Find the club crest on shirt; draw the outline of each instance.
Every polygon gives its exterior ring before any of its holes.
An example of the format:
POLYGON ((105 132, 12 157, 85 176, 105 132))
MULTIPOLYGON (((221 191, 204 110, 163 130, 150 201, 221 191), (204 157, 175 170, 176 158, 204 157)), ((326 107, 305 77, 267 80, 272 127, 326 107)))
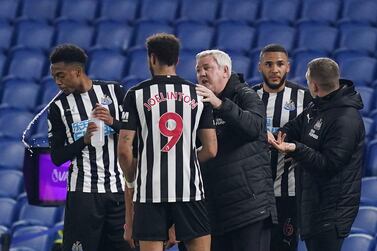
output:
POLYGON ((83 251, 82 245, 79 241, 75 241, 77 242, 73 243, 72 247, 72 251, 83 251))
POLYGON ((284 106, 284 110, 285 109, 289 111, 294 111, 296 108, 295 102, 291 100, 290 100, 286 102, 284 106))
POLYGON ((101 98, 100 104, 101 102, 101 105, 110 105, 112 102, 112 100, 109 96, 105 95, 101 98))
POLYGON ((313 128, 316 130, 320 130, 321 129, 322 123, 322 121, 323 123, 322 118, 318 120, 315 124, 313 128))

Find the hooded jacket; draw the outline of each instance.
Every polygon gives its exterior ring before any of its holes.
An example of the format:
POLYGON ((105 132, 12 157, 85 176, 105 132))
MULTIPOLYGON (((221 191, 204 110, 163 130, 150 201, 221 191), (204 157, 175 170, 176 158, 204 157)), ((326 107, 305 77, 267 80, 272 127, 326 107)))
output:
POLYGON ((314 99, 307 109, 295 119, 287 123, 282 130, 287 133, 288 141, 296 142, 296 150, 289 155, 298 163, 299 181, 297 194, 298 202, 299 230, 302 238, 306 239, 320 232, 335 229, 339 237, 344 238, 349 234, 353 221, 357 215, 360 199, 363 151, 365 131, 361 115, 358 110, 362 109, 363 105, 359 94, 355 90, 352 82, 347 80, 340 80, 340 88, 324 97, 314 99))
POLYGON ((206 162, 201 169, 203 174, 204 184, 211 223, 212 233, 216 235, 225 233, 272 216, 273 221, 276 222, 276 212, 274 196, 272 175, 270 165, 270 152, 266 141, 265 112, 264 104, 256 93, 244 83, 241 75, 232 74, 225 88, 219 97, 223 102, 219 110, 214 110, 214 116, 218 141, 218 152, 216 158, 206 162))

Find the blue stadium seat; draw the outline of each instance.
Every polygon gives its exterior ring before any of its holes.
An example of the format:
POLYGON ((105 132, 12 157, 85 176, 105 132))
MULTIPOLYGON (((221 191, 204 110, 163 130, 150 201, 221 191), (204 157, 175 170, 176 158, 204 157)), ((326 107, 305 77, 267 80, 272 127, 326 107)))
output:
POLYGON ((14 30, 13 26, 6 21, 0 20, 0 50, 7 50, 11 47, 12 41, 13 30, 14 30))
POLYGON ((133 45, 141 47, 145 48, 144 47, 145 41, 147 37, 153 34, 160 32, 173 33, 173 27, 163 21, 142 20, 137 22, 136 23, 134 27, 134 37, 135 37, 133 45))
MULTIPOLYGON (((21 139, 22 134, 33 117, 32 113, 26 111, 22 111, 14 109, 6 108, 1 108, 0 111, 0 137, 7 137, 15 139, 21 139)), ((0 158, 0 164, 2 160, 0 158)), ((8 149, 7 147, 4 148, 8 149)))
POLYGON ((361 112, 362 112, 363 116, 368 116, 368 114, 372 111, 373 107, 373 102, 376 97, 374 92, 373 88, 368 87, 364 86, 357 86, 356 88, 357 90, 360 94, 361 95, 364 106, 361 112))
MULTIPOLYGON (((377 187, 377 177, 363 177, 362 180, 361 192, 360 205, 365 206, 377 206, 377 199, 376 195, 377 187)), ((374 156, 372 156, 376 162, 376 158, 377 154, 375 154, 377 151, 377 140, 374 140, 369 143, 368 151, 369 153, 369 157, 371 157, 371 151, 374 156), (371 144, 374 149, 370 150, 371 144)), ((375 167, 376 166, 375 170, 377 170, 377 163, 374 163, 375 167)), ((372 174, 373 175, 377 175, 377 171, 376 173, 372 174)))
POLYGON ((262 2, 260 19, 263 20, 271 20, 289 23, 291 24, 296 20, 298 13, 299 2, 296 0, 287 0, 283 1, 279 0, 263 0, 262 2))
POLYGON ((342 20, 361 21, 372 25, 376 25, 377 23, 377 2, 373 0, 366 0, 362 1, 362 5, 359 0, 354 0, 352 1, 344 1, 344 4, 342 12, 342 20))
POLYGON ((216 27, 216 31, 217 35, 216 34, 215 48, 218 48, 222 50, 229 50, 241 52, 246 53, 251 49, 256 36, 255 29, 251 27, 244 22, 236 21, 222 21, 217 23, 216 27))
MULTIPOLYGON (((24 191, 23 175, 21 171, 13 170, 0 170, 0 197, 12 198, 15 199, 20 193, 24 191)), ((23 157, 23 155, 19 155, 21 156, 16 156, 19 158, 23 157)))
POLYGON ((343 61, 339 62, 341 77, 355 81, 355 85, 363 85, 371 83, 375 78, 376 66, 377 60, 373 58, 367 57, 359 57, 361 58, 350 59, 346 59, 343 61))
POLYGON ((129 51, 128 56, 129 67, 128 72, 126 75, 130 76, 131 75, 136 78, 145 79, 150 78, 150 72, 147 63, 147 53, 146 49, 142 48, 143 49, 133 49, 129 51))
MULTIPOLYGON (((8 228, 10 227, 14 220, 16 215, 16 202, 14 199, 8 198, 0 198, 0 225, 5 226, 8 228)), ((1 232, 0 235, 1 237, 1 232)), ((1 180, 1 176, 0 178, 1 180)), ((0 192, 1 194, 1 190, 0 192)))
POLYGON ((301 16, 301 20, 313 20, 327 23, 332 24, 336 22, 340 11, 341 3, 339 0, 304 0, 306 1, 302 1, 301 16))
POLYGON ((66 19, 60 19, 56 24, 57 34, 57 38, 55 44, 70 43, 76 44, 82 48, 87 50, 91 47, 94 34, 94 30, 93 26, 87 24, 82 22, 66 19))
POLYGON ((116 51, 103 49, 98 49, 90 52, 90 61, 88 69, 88 73, 90 77, 95 79, 110 80, 115 80, 120 81, 122 78, 126 63, 126 58, 120 53, 116 51))
POLYGON ((298 24, 298 36, 296 49, 301 49, 322 50, 328 52, 332 52, 335 48, 337 40, 338 34, 338 29, 335 28, 322 23, 310 21, 303 21, 298 24))
POLYGON ((2 0, 1 2, 0 15, 0 19, 9 20, 13 20, 17 15, 18 10, 19 6, 20 0, 2 0))
POLYGON ((220 11, 220 19, 230 20, 245 21, 249 23, 252 23, 258 18, 259 12, 260 1, 258 0, 251 1, 247 0, 223 0, 222 3, 220 11))
POLYGON ((7 59, 7 58, 1 51, 0 53, 0 74, 2 77, 4 70, 5 66, 7 59))
MULTIPOLYGON (((365 135, 366 139, 372 138, 374 135, 374 120, 371 118, 363 116, 363 120, 365 129, 365 135)), ((365 157, 366 159, 366 156, 365 157)))
POLYGON ((195 71, 196 63, 196 53, 192 51, 186 51, 184 50, 180 52, 180 54, 179 61, 177 67, 177 74, 181 77, 190 81, 194 83, 196 83, 196 69, 195 71))
POLYGON ((46 56, 41 50, 21 48, 12 51, 8 58, 10 59, 9 64, 7 75, 8 78, 17 78, 39 80, 44 73, 46 65, 46 56))
POLYGON ((122 78, 121 84, 124 90, 126 91, 137 84, 141 82, 146 79, 139 78, 132 75, 128 76, 123 79, 122 78))
POLYGON ((111 49, 116 50, 125 50, 129 48, 131 42, 132 32, 133 31, 132 27, 124 23, 108 19, 106 20, 102 20, 96 23, 96 31, 95 48, 111 49))
MULTIPOLYGON (((49 251, 51 247, 51 243, 50 236, 47 234, 48 228, 44 226, 27 226, 16 230, 12 235, 12 239, 13 239, 11 246, 11 251, 15 248, 28 248, 32 250, 45 251, 49 251), (46 234, 41 235, 35 238, 20 242, 16 241, 19 240, 22 236, 35 234, 41 232, 46 232, 46 234)), ((24 250, 26 249, 22 249, 20 250, 24 250)))
POLYGON ((350 50, 364 51, 372 55, 376 52, 377 36, 377 28, 371 27, 370 26, 357 23, 352 23, 346 22, 339 25, 340 33, 340 37, 339 48, 352 49, 350 50))
POLYGON ((365 234, 352 234, 345 238, 344 240, 341 251, 354 251, 358 250, 359 251, 372 251, 372 248, 374 244, 373 237, 365 234))
POLYGON ((181 4, 180 15, 180 19, 187 20, 192 20, 208 22, 213 22, 216 18, 217 11, 218 5, 218 1, 208 0, 182 0, 181 4))
POLYGON ((357 216, 354 221, 351 229, 351 233, 360 233, 367 234, 371 236, 375 236, 377 233, 377 207, 365 206, 361 206, 359 209, 357 216))
POLYGON ((21 9, 21 17, 29 18, 33 19, 46 20, 52 21, 56 16, 58 8, 59 0, 24 0, 21 9))
POLYGON ((34 225, 38 225, 50 227, 54 225, 60 216, 61 218, 60 212, 61 214, 60 208, 56 207, 43 207, 31 205, 26 203, 21 206, 19 213, 18 219, 13 223, 12 228, 14 230, 19 228, 23 226, 34 225))
POLYGON ((42 93, 40 103, 42 105, 44 105, 50 102, 55 95, 59 92, 59 89, 57 85, 54 80, 50 77, 46 77, 48 78, 44 78, 41 83, 42 89, 42 93))
POLYGON ((193 50, 197 51, 207 49, 211 47, 212 42, 214 33, 214 29, 210 26, 207 25, 207 24, 195 21, 181 21, 176 23, 176 33, 177 37, 181 40, 182 49, 193 50))
POLYGON ((140 18, 143 19, 156 20, 160 20, 169 21, 171 22, 175 20, 178 9, 179 1, 173 0, 161 0, 157 1, 153 0, 143 0, 141 4, 140 18))
POLYGON ((29 48, 38 48, 46 50, 50 48, 52 41, 54 33, 54 28, 45 21, 41 21, 22 19, 17 22, 16 27, 17 33, 16 46, 21 46, 29 48))
POLYGON ((137 0, 104 0, 100 1, 101 5, 100 10, 100 16, 101 18, 110 19, 121 22, 132 21, 135 19, 139 1, 137 0))
POLYGON ((332 57, 339 65, 339 63, 349 59, 353 59, 363 57, 367 57, 368 55, 368 53, 364 51, 360 51, 347 49, 337 49, 332 53, 332 57))
POLYGON ((3 90, 1 102, 1 106, 8 107, 17 108, 19 109, 32 111, 37 103, 39 95, 40 86, 33 81, 18 79, 11 79, 3 83, 3 90))
POLYGON ((249 57, 239 54, 234 53, 230 53, 230 55, 232 62, 232 71, 234 72, 241 73, 243 74, 245 79, 251 77, 250 70, 251 61, 249 57))
POLYGON ((99 1, 93 0, 79 0, 81 1, 73 0, 64 0, 60 9, 60 18, 64 18, 71 19, 79 21, 91 21, 95 19, 97 12, 97 2, 99 1))
MULTIPOLYGON (((45 135, 47 136, 48 127, 47 118, 47 112, 44 112, 37 120, 31 129, 33 133, 33 135, 45 135)), ((31 138, 33 138, 32 136, 31 138)))
POLYGON ((268 21, 262 21, 257 24, 257 48, 262 48, 268 44, 275 43, 283 45, 288 51, 291 51, 293 47, 295 39, 295 29, 291 27, 280 22, 268 21))
POLYGON ((305 76, 307 69, 307 64, 312 60, 319 57, 323 57, 327 56, 327 53, 323 51, 309 50, 298 50, 294 52, 292 59, 292 64, 291 69, 290 76, 293 76, 301 78, 305 78, 305 76))
POLYGON ((299 239, 298 244, 297 251, 307 251, 306 245, 304 241, 300 240, 299 239))
MULTIPOLYGON (((367 175, 372 176, 377 176, 377 139, 374 139, 368 143, 367 148, 366 165, 367 169, 366 171, 367 175)), ((377 198, 375 204, 371 204, 377 206, 377 198)), ((374 126, 376 127, 376 121, 373 122, 375 122, 374 126)), ((372 181, 367 181, 370 182, 374 182, 372 181)), ((377 184, 376 187, 374 188, 377 188, 377 184)), ((376 128, 375 131, 376 133, 376 128)))

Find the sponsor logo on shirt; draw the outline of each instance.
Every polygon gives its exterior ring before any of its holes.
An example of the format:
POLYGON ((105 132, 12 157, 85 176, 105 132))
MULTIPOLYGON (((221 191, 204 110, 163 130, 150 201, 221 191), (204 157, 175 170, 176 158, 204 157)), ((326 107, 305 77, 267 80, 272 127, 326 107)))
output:
MULTIPOLYGON (((84 136, 86 132, 87 127, 89 122, 89 120, 83 120, 85 121, 76 122, 72 123, 73 137, 75 141, 84 136)), ((105 136, 108 136, 115 133, 115 132, 110 126, 106 125, 105 124, 104 131, 105 136)))

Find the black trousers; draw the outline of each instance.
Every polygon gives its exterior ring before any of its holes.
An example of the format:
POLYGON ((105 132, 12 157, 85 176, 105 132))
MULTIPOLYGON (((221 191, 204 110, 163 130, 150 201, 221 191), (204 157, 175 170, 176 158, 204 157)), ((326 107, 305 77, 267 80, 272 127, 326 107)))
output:
POLYGON ((322 232, 307 239, 305 241, 306 246, 308 251, 340 251, 344 240, 344 238, 340 238, 338 237, 335 229, 333 229, 329 231, 322 232))
POLYGON ((271 226, 270 223, 270 219, 266 220, 263 220, 232 231, 228 232, 223 235, 217 236, 212 236, 211 251, 264 251, 269 250, 270 244, 270 230, 271 226))
POLYGON ((276 197, 276 204, 278 216, 278 224, 273 226, 271 232, 271 251, 296 251, 298 242, 297 225, 297 216, 296 197, 276 197))
POLYGON ((63 251, 77 250, 90 251, 103 251, 107 250, 118 251, 126 251, 131 250, 127 242, 123 240, 123 227, 125 220, 125 216, 124 193, 94 193, 72 192, 68 192, 66 203, 64 224, 63 237, 63 251))

